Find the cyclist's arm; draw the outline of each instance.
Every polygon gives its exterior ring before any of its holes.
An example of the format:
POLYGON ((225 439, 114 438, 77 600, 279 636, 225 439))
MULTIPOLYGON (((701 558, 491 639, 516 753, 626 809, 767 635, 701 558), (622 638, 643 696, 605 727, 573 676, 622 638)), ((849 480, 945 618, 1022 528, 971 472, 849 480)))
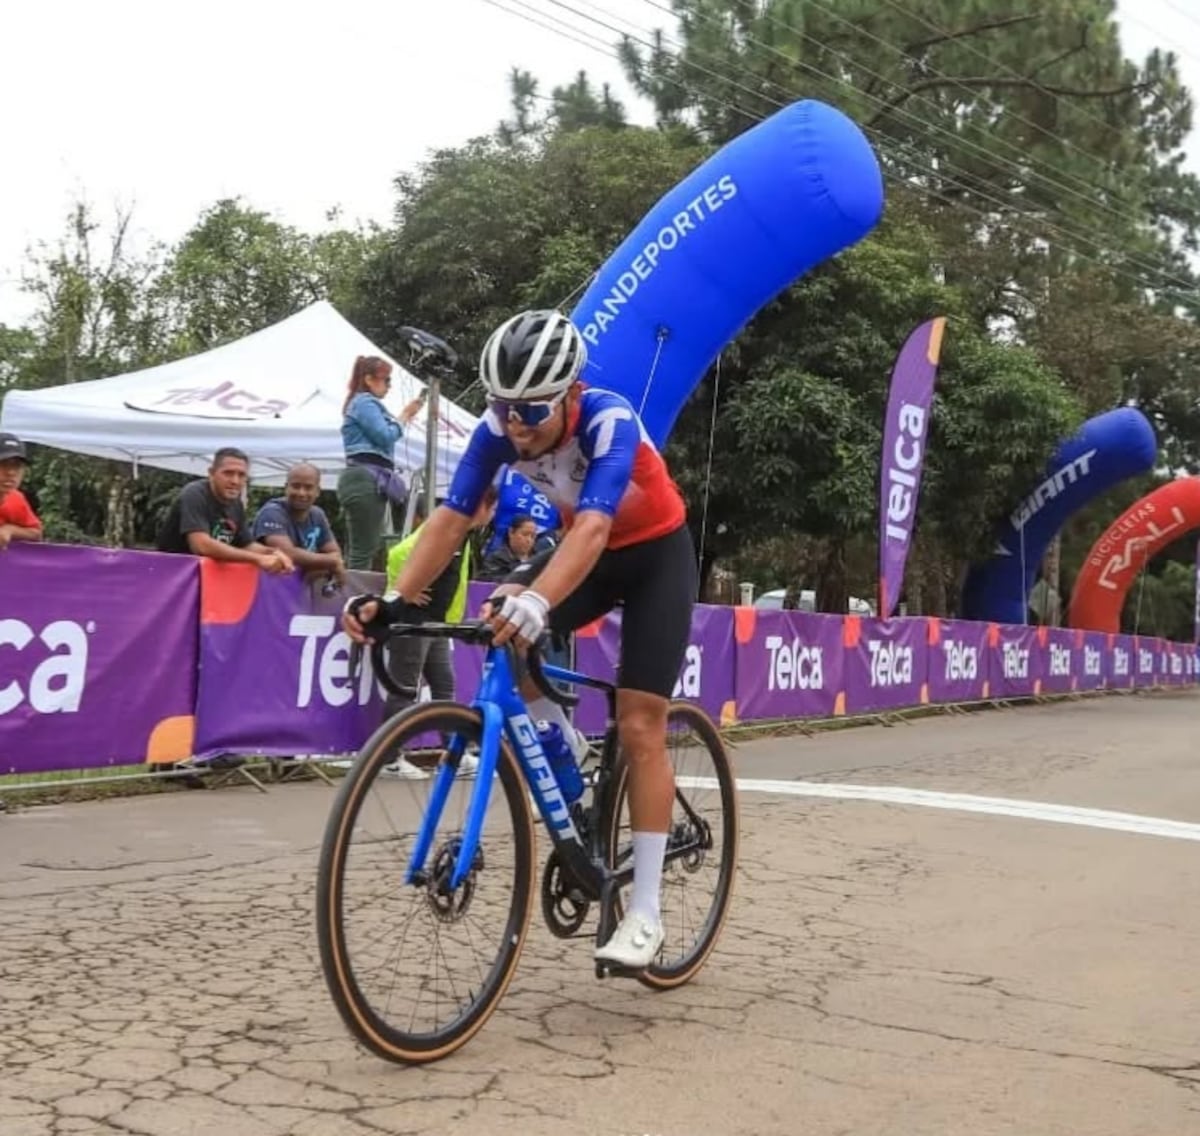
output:
POLYGON ((573 592, 589 575, 606 547, 612 525, 612 517, 602 511, 590 509, 576 515, 572 526, 532 586, 553 608, 573 592))
POLYGON ((472 518, 444 505, 436 508, 419 530, 419 537, 396 577, 394 590, 407 600, 411 601, 427 589, 441 574, 450 562, 470 531, 472 518))
POLYGON ((512 448, 489 414, 485 414, 477 426, 456 469, 445 504, 437 507, 418 531, 418 538, 396 577, 394 589, 409 601, 424 591, 442 574, 470 532, 473 518, 498 469, 513 457, 512 448))

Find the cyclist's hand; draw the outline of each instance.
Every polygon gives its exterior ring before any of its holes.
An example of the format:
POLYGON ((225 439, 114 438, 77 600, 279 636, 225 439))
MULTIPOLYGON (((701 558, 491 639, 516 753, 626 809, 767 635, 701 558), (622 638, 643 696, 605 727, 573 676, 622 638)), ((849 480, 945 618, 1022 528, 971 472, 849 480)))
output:
POLYGON ((502 604, 503 599, 507 596, 518 594, 525 589, 523 585, 513 584, 502 584, 496 588, 480 606, 478 618, 485 622, 491 622, 502 604))
POLYGON ((348 600, 343 611, 342 620, 343 629, 352 641, 361 644, 368 642, 368 629, 379 613, 381 605, 377 597, 366 595, 353 597, 348 600))
POLYGON ((514 638, 522 645, 527 645, 537 640, 545 630, 548 622, 550 606, 547 600, 533 589, 526 589, 519 594, 505 597, 490 621, 494 631, 493 644, 499 646, 514 638))

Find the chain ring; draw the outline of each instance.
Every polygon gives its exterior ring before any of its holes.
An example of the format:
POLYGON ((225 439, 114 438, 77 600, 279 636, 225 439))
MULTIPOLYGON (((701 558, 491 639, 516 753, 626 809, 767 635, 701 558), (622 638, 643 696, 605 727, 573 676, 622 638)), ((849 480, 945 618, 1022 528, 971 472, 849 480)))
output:
POLYGON ((579 889, 569 877, 557 850, 552 850, 547 860, 542 877, 541 895, 543 915, 548 928, 556 937, 564 939, 575 937, 586 920, 591 904, 585 899, 572 897, 571 891, 578 893, 579 889))

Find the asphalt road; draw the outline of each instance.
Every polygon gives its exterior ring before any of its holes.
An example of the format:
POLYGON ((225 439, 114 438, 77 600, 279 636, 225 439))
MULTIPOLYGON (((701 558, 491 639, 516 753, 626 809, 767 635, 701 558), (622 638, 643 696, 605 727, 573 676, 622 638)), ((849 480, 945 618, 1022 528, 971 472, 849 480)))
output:
POLYGON ((741 863, 730 921, 709 966, 689 988, 654 996, 632 982, 594 980, 587 941, 558 942, 537 923, 505 1002, 468 1047, 435 1067, 393 1067, 355 1048, 332 1007, 319 974, 312 917, 316 849, 332 793, 318 783, 180 793, 0 813, 0 1134, 133 1133, 149 1136, 327 1136, 426 1133, 698 1136, 702 1133, 886 1136, 1182 1135, 1200 1130, 1200 701, 1198 693, 1096 699, 745 743, 734 754, 743 790, 741 863))

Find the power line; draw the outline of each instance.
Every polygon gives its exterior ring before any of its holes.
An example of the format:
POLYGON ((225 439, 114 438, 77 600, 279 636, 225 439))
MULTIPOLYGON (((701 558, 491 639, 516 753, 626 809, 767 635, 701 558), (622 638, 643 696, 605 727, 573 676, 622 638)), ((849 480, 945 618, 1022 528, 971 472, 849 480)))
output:
MULTIPOLYGON (((1162 281, 1170 282, 1189 292, 1194 289, 1191 282, 1172 275, 1157 264, 1126 249, 1100 243, 1084 233, 1068 229, 1065 222, 1056 225, 1041 219, 1041 224, 1059 235, 1084 244, 1100 252, 1115 252, 1135 267, 1158 278, 1160 283, 1152 286, 1163 292, 1162 281)), ((951 138, 957 145, 967 148, 972 148, 984 155, 985 159, 1000 168, 1012 168, 1018 171, 1022 183, 1028 182, 1028 172, 1015 164, 995 157, 982 147, 939 126, 927 122, 901 108, 898 113, 926 131, 951 138)), ((874 96, 865 95, 859 91, 847 80, 829 73, 808 63, 784 55, 755 37, 747 36, 747 42, 777 54, 791 66, 800 68, 818 76, 823 80, 849 88, 861 97, 865 97, 879 105, 883 105, 884 100, 874 96)), ((954 179, 962 190, 972 193, 1010 213, 1025 217, 1034 216, 1019 208, 1012 202, 987 193, 971 184, 972 175, 959 170, 968 180, 958 177, 954 179)), ((787 105, 724 75, 720 75, 701 65, 685 60, 676 52, 674 58, 723 82, 734 86, 755 98, 780 106, 787 105)), ((637 36, 632 36, 566 4, 561 0, 547 0, 558 7, 564 8, 628 38, 636 39, 645 46, 651 46, 637 36)), ((882 131, 866 126, 864 130, 880 141, 881 148, 885 153, 890 151, 891 140, 882 131)), ((943 179, 954 168, 947 162, 944 167, 924 166, 925 171, 943 179)), ((794 101, 797 94, 776 81, 763 80, 785 94, 786 102, 794 101)), ((718 104, 728 107, 744 117, 758 117, 745 108, 728 104, 717 99, 718 104)), ((619 17, 614 17, 643 33, 647 30, 632 22, 619 17)), ((1122 275, 1144 285, 1145 279, 1127 274, 1122 275)), ((653 0, 644 1, 664 11, 669 11, 653 0)), ((710 22, 717 23, 716 18, 700 15, 710 22)), ((907 157, 903 160, 911 166, 913 161, 907 157)), ((830 46, 819 41, 813 40, 821 46, 830 46)), ((673 39, 672 44, 679 46, 679 42, 673 39)), ((966 203, 956 203, 967 208, 966 203)), ((988 214, 979 211, 983 217, 988 214)))
MULTIPOLYGON (((1122 214, 1104 202, 1093 198, 1039 171, 1033 162, 1018 163, 995 155, 981 145, 936 124, 928 122, 896 106, 896 113, 929 132, 951 139, 960 148, 973 151, 982 156, 984 161, 1000 169, 1012 169, 1017 171, 1019 183, 1026 185, 1034 178, 1055 189, 1060 190, 1092 206, 1105 210, 1122 221, 1136 223, 1139 219, 1133 214, 1122 214)), ((831 51, 863 72, 894 87, 894 82, 830 45, 788 24, 768 16, 776 25, 831 51)), ((1172 275, 1148 258, 1121 248, 1121 253, 1136 267, 1190 291, 1192 284, 1172 275)), ((849 82, 802 61, 793 59, 753 36, 746 36, 746 43, 768 50, 783 59, 791 66, 809 70, 828 80, 853 89, 849 82)), ((865 33, 871 38, 903 56, 903 50, 872 33, 865 33)), ((1065 176, 1072 176, 1093 193, 1100 192, 1099 188, 1076 175, 1068 175, 1067 171, 1058 171, 1065 176)), ((857 91, 859 97, 873 101, 883 108, 887 107, 886 100, 857 91)), ((1106 248, 1083 234, 1075 234, 1075 239, 1088 242, 1095 248, 1106 248)), ((931 99, 918 93, 915 98, 940 111, 940 107, 931 99)), ((665 12, 671 11, 655 0, 643 0, 649 5, 665 12)), ((1022 153, 1016 146, 1003 140, 997 140, 1016 153, 1022 153)), ((857 31, 864 30, 834 14, 836 18, 857 31)), ((958 83, 965 90, 969 90, 973 98, 979 100, 979 93, 958 83)), ((992 103, 998 108, 1007 113, 1002 104, 992 103)), ((702 18, 715 22, 712 18, 700 13, 702 18)), ((1065 233, 1069 231, 1060 225, 1058 230, 1065 233)), ((812 0, 823 7, 822 0, 812 0)), ((783 89, 780 84, 772 84, 783 89)))
MULTIPOLYGON (((899 0, 881 0, 886 4, 917 22, 941 37, 950 37, 954 34, 948 29, 918 12, 899 0)), ((994 59, 960 35, 954 39, 959 47, 993 66, 1000 68, 1006 74, 1014 78, 1029 79, 1012 68, 994 59)), ((1117 134, 1119 129, 1100 116, 1074 102, 1063 102, 1065 106, 1079 116, 1097 124, 1105 130, 1117 134)), ((1062 97, 1034 80, 1032 87, 1058 102, 1062 97)))
MULTIPOLYGON (((922 170, 999 208, 1009 215, 1012 226, 1032 238, 1046 240, 1048 233, 1065 238, 1064 245, 1080 260, 1095 265, 1144 287, 1149 286, 1145 278, 1121 270, 1104 260, 1099 260, 1082 252, 1069 242, 1082 242, 1102 254, 1115 253, 1137 264, 1127 250, 1113 249, 1047 220, 1034 218, 1036 228, 1031 229, 1016 222, 1013 217, 1028 221, 1031 216, 1015 206, 1013 202, 996 197, 962 180, 948 163, 944 169, 919 162, 893 149, 892 141, 879 131, 868 128, 867 132, 876 138, 882 152, 895 163, 922 170)), ((686 65, 694 70, 737 88, 757 100, 781 108, 788 104, 693 62, 686 65)), ((555 6, 616 34, 650 48, 657 46, 638 36, 634 36, 560 0, 548 0, 555 6)), ((921 190, 955 209, 968 209, 990 223, 995 223, 995 215, 968 202, 953 200, 923 184, 921 190)), ((763 117, 739 105, 709 94, 708 99, 743 118, 758 122, 763 117)), ((669 75, 661 75, 661 79, 694 96, 701 94, 685 82, 681 82, 669 75)), ((826 80, 845 85, 845 81, 811 66, 801 64, 808 70, 814 72, 826 80)), ((768 81, 787 96, 789 103, 798 96, 780 84, 768 81)), ((618 52, 609 47, 595 47, 610 58, 620 58, 618 52)), ((591 48, 599 41, 588 33, 591 48)), ((559 20, 561 26, 583 30, 559 20)), ((1164 275, 1160 270, 1154 270, 1161 280, 1164 275)), ((646 30, 626 20, 630 26, 646 30)), ((1185 288, 1191 290, 1191 283, 1184 283, 1185 288)), ((525 18, 521 13, 510 13, 525 18)))

